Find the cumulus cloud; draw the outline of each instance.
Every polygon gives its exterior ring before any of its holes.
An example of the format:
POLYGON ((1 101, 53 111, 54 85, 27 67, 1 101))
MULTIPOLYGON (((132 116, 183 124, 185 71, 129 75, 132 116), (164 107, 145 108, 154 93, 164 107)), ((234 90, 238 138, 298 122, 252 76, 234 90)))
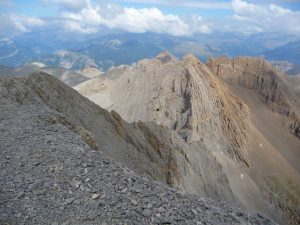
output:
POLYGON ((181 17, 177 15, 164 13, 155 7, 147 8, 122 7, 116 4, 96 2, 89 0, 41 0, 45 7, 54 6, 60 8, 57 16, 41 19, 34 17, 29 17, 12 14, 1 15, 0 28, 6 28, 0 30, 4 33, 10 29, 19 32, 28 32, 36 27, 45 26, 45 29, 63 29, 63 31, 70 31, 85 34, 99 33, 104 29, 118 30, 122 31, 138 33, 148 32, 165 33, 176 36, 184 36, 191 35, 195 33, 210 33, 211 31, 210 24, 208 24, 199 16, 195 16, 181 17))
POLYGON ((207 34, 212 32, 212 29, 210 27, 213 25, 207 22, 200 16, 193 15, 192 17, 186 18, 186 19, 188 22, 190 31, 193 33, 200 33, 207 34))
POLYGON ((99 5, 89 5, 77 12, 73 12, 67 11, 61 12, 60 16, 65 19, 72 21, 73 27, 77 22, 77 26, 89 28, 89 31, 93 32, 97 32, 97 26, 105 26, 111 29, 117 29, 126 31, 139 33, 151 31, 151 32, 164 33, 168 33, 172 35, 187 35, 191 34, 190 28, 179 16, 170 14, 163 14, 159 9, 155 8, 144 8, 140 9, 132 8, 116 8, 116 6, 108 5, 100 7, 99 5))
POLYGON ((265 31, 263 32, 279 32, 300 33, 300 11, 293 11, 274 4, 264 5, 252 4, 242 0, 233 0, 232 3, 234 14, 233 18, 238 22, 238 27, 241 31, 253 33, 265 31))
MULTIPOLYGON (((148 32, 165 33, 176 36, 184 36, 199 33, 207 34, 217 30, 233 31, 245 33, 271 32, 275 31, 280 32, 294 33, 300 35, 300 11, 295 11, 287 9, 275 4, 261 4, 254 0, 240 0, 232 0, 230 7, 223 0, 210 2, 207 0, 200 2, 195 0, 181 1, 177 0, 171 1, 180 6, 183 5, 186 7, 196 6, 200 8, 220 9, 232 9, 232 15, 221 20, 215 20, 208 21, 198 15, 192 15, 180 16, 169 13, 164 13, 156 7, 144 8, 125 7, 105 1, 79 0, 40 0, 47 6, 55 6, 59 8, 58 15, 51 17, 41 19, 36 17, 22 16, 8 13, 0 15, 0 33, 5 34, 13 31, 18 32, 28 32, 40 27, 47 29, 57 29, 84 34, 100 33, 105 29, 116 30, 139 33, 148 32)), ((171 0, 152 0, 154 1, 143 0, 143 2, 162 4, 170 4, 171 0)), ((12 0, 0 0, 0 5, 9 3, 12 0)), ((125 2, 135 2, 135 0, 118 0, 125 2)))
POLYGON ((163 33, 165 32, 174 35, 186 35, 190 34, 189 27, 186 23, 177 16, 172 14, 164 15, 161 11, 156 8, 146 8, 142 9, 128 8, 124 8, 124 11, 113 19, 104 21, 105 25, 111 28, 117 28, 126 30, 132 32, 138 32, 140 33, 150 31, 159 33, 163 33))

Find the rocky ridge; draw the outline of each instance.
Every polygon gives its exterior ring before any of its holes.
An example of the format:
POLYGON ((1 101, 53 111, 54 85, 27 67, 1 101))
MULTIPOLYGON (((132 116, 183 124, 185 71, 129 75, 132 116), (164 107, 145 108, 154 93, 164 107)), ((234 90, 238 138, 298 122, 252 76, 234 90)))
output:
MULTIPOLYGON (((195 195, 183 194, 171 188, 137 175, 129 169, 104 155, 119 149, 118 153, 131 151, 138 156, 144 147, 141 129, 147 130, 148 134, 155 129, 164 129, 152 124, 127 124, 115 113, 111 114, 90 102, 70 88, 52 77, 43 73, 38 73, 25 78, 0 78, 0 126, 1 134, 0 138, 1 150, 1 206, 0 210, 1 218, 1 223, 8 224, 145 224, 275 224, 259 215, 248 216, 235 210, 225 203, 215 202, 195 195), (130 134, 134 129, 139 138, 140 147, 132 141, 130 134), (96 136, 95 127, 98 127, 98 136, 96 136)), ((157 135, 148 136, 152 145, 165 152, 165 148, 158 147, 157 135)), ((145 151, 150 151, 149 146, 145 151)), ((176 141, 174 137, 170 140, 176 141)))
MULTIPOLYGON (((173 130, 191 147, 195 143, 202 143, 209 152, 215 156, 229 182, 229 188, 238 202, 242 204, 246 209, 263 212, 272 218, 284 224, 299 224, 299 210, 297 206, 300 201, 299 178, 298 168, 299 162, 298 152, 299 140, 280 127, 282 122, 290 125, 290 121, 284 119, 277 121, 275 112, 285 111, 289 105, 291 111, 297 112, 295 105, 299 104, 295 92, 289 89, 284 78, 278 78, 277 87, 282 93, 280 103, 276 102, 279 97, 277 90, 275 101, 268 100, 269 103, 266 110, 264 100, 254 88, 255 92, 235 89, 225 80, 236 79, 250 87, 257 81, 245 73, 235 78, 230 71, 222 78, 211 64, 206 65, 190 54, 179 60, 160 60, 164 58, 172 59, 171 55, 164 52, 155 58, 142 60, 131 66, 118 67, 94 79, 82 83, 74 88, 97 104, 109 110, 115 110, 127 121, 151 121, 173 130), (258 101, 256 95, 260 96, 258 101)), ((268 75, 260 77, 267 86, 271 85, 268 91, 274 90, 277 82, 268 75)), ((203 151, 201 146, 191 158, 196 165, 203 151)), ((252 62, 250 68, 260 68, 260 60, 252 62)), ((221 200, 210 195, 206 188, 202 193, 218 200, 221 200)), ((247 63, 241 64, 240 69, 248 68, 247 63)), ((228 188, 225 183, 219 183, 220 186, 228 188)), ((217 172, 209 169, 210 173, 217 172)), ((274 71, 270 66, 269 70, 274 71)), ((210 165, 210 161, 205 165, 210 165)))
POLYGON ((270 109, 287 117, 290 122, 286 125, 296 137, 300 138, 300 105, 297 96, 286 87, 285 75, 278 70, 274 69, 268 62, 261 58, 239 57, 232 59, 225 57, 221 57, 216 59, 210 59, 207 64, 216 75, 229 84, 237 84, 247 88, 255 90, 258 92, 262 99, 270 109))
POLYGON ((112 70, 94 79, 82 83, 74 88, 103 108, 116 111, 128 122, 140 121, 153 121, 159 124, 162 124, 177 132, 187 143, 192 143, 195 141, 201 141, 209 149, 228 154, 233 158, 245 165, 249 166, 246 152, 243 150, 246 144, 245 135, 247 116, 247 106, 236 97, 229 92, 226 87, 216 79, 207 66, 191 55, 185 56, 183 60, 177 61, 172 60, 173 57, 164 52, 153 59, 146 59, 139 62, 131 67, 126 66, 112 70), (214 142, 210 137, 215 137, 214 142), (162 60, 162 58, 168 58, 168 60, 162 60))

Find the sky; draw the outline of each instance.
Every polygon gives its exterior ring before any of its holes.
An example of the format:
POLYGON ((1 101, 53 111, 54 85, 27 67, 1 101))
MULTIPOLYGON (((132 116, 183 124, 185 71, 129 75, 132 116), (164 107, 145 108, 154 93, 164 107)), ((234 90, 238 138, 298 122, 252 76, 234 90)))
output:
POLYGON ((201 0, 113 0, 109 1, 105 0, 0 0, 0 35, 14 35, 42 30, 55 29, 77 34, 95 34, 103 32, 104 30, 139 33, 148 32, 165 33, 176 36, 192 36, 196 34, 208 34, 219 31, 232 32, 237 32, 243 34, 252 34, 266 32, 275 32, 291 34, 300 36, 300 0, 201 0))

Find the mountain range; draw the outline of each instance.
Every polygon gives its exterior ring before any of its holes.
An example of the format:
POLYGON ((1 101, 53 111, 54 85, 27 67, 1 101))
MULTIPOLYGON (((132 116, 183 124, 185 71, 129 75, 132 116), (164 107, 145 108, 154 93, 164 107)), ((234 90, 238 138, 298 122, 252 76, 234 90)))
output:
POLYGON ((95 66, 103 71, 107 71, 110 67, 126 64, 131 64, 141 59, 146 58, 153 57, 163 50, 167 50, 175 56, 180 58, 189 52, 195 55, 204 62, 209 58, 224 55, 231 57, 239 56, 243 55, 248 56, 264 56, 267 60, 286 61, 293 64, 288 73, 293 75, 299 73, 298 68, 300 64, 297 55, 299 51, 299 40, 296 36, 273 33, 266 33, 251 35, 244 35, 232 33, 220 33, 215 34, 198 35, 191 37, 176 37, 165 34, 145 33, 138 34, 132 33, 121 33, 98 36, 92 36, 88 39, 79 37, 74 39, 58 38, 56 33, 49 31, 52 38, 51 47, 47 41, 43 41, 43 32, 37 35, 28 33, 11 38, 3 37, 0 40, 0 51, 2 55, 0 59, 0 65, 14 67, 37 61, 44 63, 48 66, 61 67, 75 71, 80 69, 85 66, 95 66))

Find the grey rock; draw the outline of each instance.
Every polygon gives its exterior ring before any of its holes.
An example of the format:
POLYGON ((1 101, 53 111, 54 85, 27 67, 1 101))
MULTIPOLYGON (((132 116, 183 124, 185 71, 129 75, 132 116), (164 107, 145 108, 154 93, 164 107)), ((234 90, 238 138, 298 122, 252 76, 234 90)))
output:
POLYGON ((133 205, 137 206, 138 204, 136 200, 132 199, 131 202, 133 205))
POLYGON ((37 190, 39 188, 43 185, 43 181, 41 180, 37 180, 33 182, 33 183, 28 186, 28 190, 31 191, 37 190))
POLYGON ((21 199, 22 198, 26 195, 25 194, 24 192, 20 192, 19 194, 18 192, 17 198, 21 199))
POLYGON ((95 200, 93 199, 98 199, 99 198, 99 194, 96 193, 92 195, 92 199, 95 200))
POLYGON ((161 213, 165 212, 165 208, 164 207, 160 207, 160 209, 159 207, 157 211, 160 213, 161 213))
POLYGON ((143 216, 146 217, 150 217, 152 214, 151 210, 147 209, 145 209, 142 213, 143 216))
POLYGON ((66 198, 65 204, 69 204, 73 203, 76 198, 68 198, 67 200, 66 198))

